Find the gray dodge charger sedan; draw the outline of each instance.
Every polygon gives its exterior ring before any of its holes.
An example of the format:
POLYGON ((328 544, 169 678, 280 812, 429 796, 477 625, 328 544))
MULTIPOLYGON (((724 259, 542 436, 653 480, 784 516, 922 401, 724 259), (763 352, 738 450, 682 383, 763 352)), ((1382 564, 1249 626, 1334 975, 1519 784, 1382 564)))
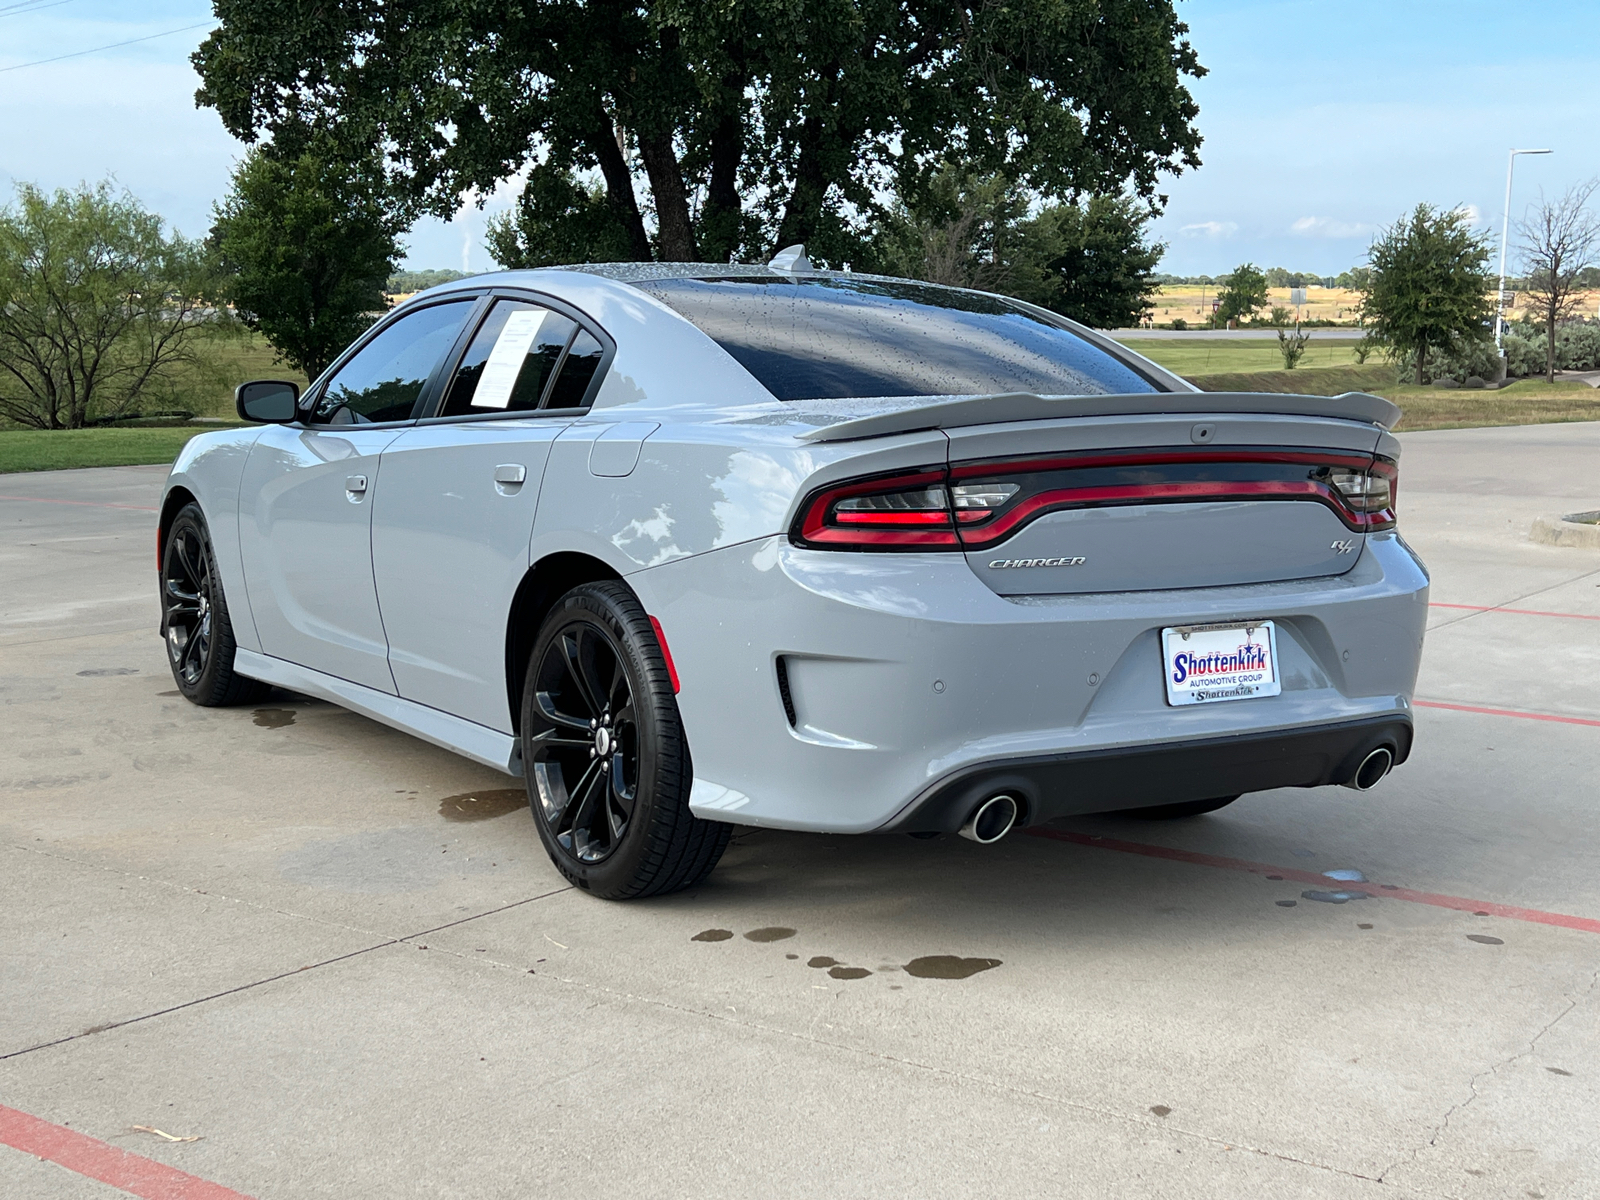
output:
POLYGON ((197 705, 243 703, 275 685, 339 704, 526 781, 534 823, 553 862, 574 883, 608 899, 663 893, 706 877, 736 824, 846 833, 959 833, 983 843, 1060 816, 1117 810, 1175 818, 1213 811, 1248 791, 1341 784, 1367 789, 1406 758, 1427 598, 1427 572, 1396 531, 1397 408, 1379 397, 1205 393, 1089 329, 1005 297, 896 279, 812 270, 799 251, 766 265, 614 264, 474 276, 424 293, 386 315, 304 393, 273 380, 242 385, 237 404, 252 426, 194 437, 170 471, 158 528, 162 631, 179 689, 197 705))

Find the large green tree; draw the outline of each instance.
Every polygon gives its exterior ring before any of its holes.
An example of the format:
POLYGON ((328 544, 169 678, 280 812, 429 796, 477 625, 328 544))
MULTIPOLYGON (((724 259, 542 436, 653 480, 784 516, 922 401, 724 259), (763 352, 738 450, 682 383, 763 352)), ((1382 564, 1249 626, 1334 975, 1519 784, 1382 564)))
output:
POLYGON ((28 184, 17 185, 15 203, 0 210, 0 417, 39 429, 79 428, 94 419, 128 414, 144 401, 165 396, 181 374, 195 366, 197 342, 227 318, 210 304, 214 289, 205 254, 198 244, 164 230, 163 222, 129 195, 103 183, 50 194, 28 184))
POLYGON ((1422 202, 1412 213, 1381 231, 1368 252, 1370 271, 1362 292, 1361 312, 1370 337, 1398 361, 1414 356, 1417 385, 1424 384, 1428 351, 1458 348, 1459 343, 1487 338, 1486 326, 1494 310, 1489 269, 1490 248, 1486 235, 1472 228, 1468 214, 1462 209, 1443 210, 1422 202))
POLYGON ((1154 270, 1167 247, 1146 238, 1147 212, 1129 197, 1095 196, 1083 204, 1067 203, 1048 206, 1023 230, 1035 273, 1032 287, 1025 285, 1014 293, 1094 328, 1109 329, 1139 325, 1153 308, 1154 270))
POLYGON ((1249 319, 1268 302, 1268 282, 1265 274, 1251 262, 1239 265, 1224 281, 1224 285, 1217 295, 1218 307, 1214 319, 1225 326, 1232 321, 1249 319))
POLYGON ((699 0, 461 0, 432 4, 371 0, 312 5, 295 0, 214 0, 220 24, 193 57, 203 81, 197 101, 216 108, 229 130, 248 141, 306 121, 353 157, 382 152, 390 195, 406 214, 453 215, 465 195, 481 195, 519 171, 528 181, 517 216, 501 228, 501 250, 529 261, 593 256, 721 261, 804 241, 821 260, 870 264, 868 238, 889 191, 915 199, 944 161, 961 161, 980 174, 1002 173, 1049 199, 1127 192, 1156 207, 1159 175, 1198 165, 1197 108, 1184 82, 1203 73, 1170 0, 758 0, 712 4, 699 0))
POLYGON ((242 321, 266 337, 284 360, 313 379, 387 306, 384 287, 400 258, 394 224, 372 170, 328 158, 296 131, 284 130, 278 143, 251 150, 237 168, 229 196, 217 206, 211 242, 223 271, 225 292, 242 321))

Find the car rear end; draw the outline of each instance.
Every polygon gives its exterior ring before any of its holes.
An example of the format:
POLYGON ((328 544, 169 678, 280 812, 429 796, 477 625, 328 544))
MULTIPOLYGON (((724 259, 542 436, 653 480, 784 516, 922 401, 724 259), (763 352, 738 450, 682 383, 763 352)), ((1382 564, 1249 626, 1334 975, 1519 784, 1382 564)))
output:
MULTIPOLYGON (((1410 705, 1426 618, 1427 574, 1396 531, 1399 444, 1383 425, 1385 401, 1202 395, 1173 389, 1131 357, 1113 356, 1143 378, 1136 392, 1114 371, 1098 392, 1046 401, 1034 394, 975 395, 970 383, 947 401, 861 407, 880 416, 825 424, 798 439, 811 448, 811 471, 795 489, 786 530, 641 574, 646 601, 668 627, 685 686, 679 699, 695 756, 695 811, 748 823, 846 832, 958 830, 993 796, 1011 796, 1023 824, 1074 814, 1202 801, 1275 788, 1374 783, 1412 747, 1410 705)), ((828 398, 795 400, 797 421, 828 398)))

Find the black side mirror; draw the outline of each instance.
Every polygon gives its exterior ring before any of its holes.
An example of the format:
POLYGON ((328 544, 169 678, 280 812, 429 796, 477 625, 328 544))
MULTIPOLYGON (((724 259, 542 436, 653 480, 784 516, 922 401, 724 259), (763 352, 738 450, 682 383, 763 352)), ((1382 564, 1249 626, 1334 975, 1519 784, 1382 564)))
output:
POLYGON ((235 391, 237 413, 244 420, 259 423, 290 423, 295 420, 299 389, 295 383, 288 381, 263 380, 243 383, 235 391))

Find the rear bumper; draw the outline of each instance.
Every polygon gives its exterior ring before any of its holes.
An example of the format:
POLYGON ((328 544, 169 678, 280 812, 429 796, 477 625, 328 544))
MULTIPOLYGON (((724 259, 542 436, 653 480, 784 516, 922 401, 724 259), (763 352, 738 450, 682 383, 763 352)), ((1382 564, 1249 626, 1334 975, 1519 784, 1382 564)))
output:
POLYGON ((1413 726, 1408 718, 1381 717, 1318 727, 1231 735, 1186 742, 1107 749, 976 764, 934 784, 878 832, 954 832, 983 800, 1002 793, 1013 796, 1021 806, 1020 824, 1036 824, 1063 817, 1222 797, 1286 787, 1312 787, 1349 782, 1366 754, 1382 746, 1391 749, 1397 765, 1409 756, 1413 726))
MULTIPOLYGON (((698 816, 760 826, 848 833, 904 828, 908 815, 965 782, 979 788, 1009 764, 1025 766, 1038 816, 1111 810, 1124 803, 1132 775, 1146 780, 1125 806, 1168 802, 1187 764, 1180 748, 1212 764, 1204 796, 1185 788, 1184 799, 1337 780, 1336 765, 1263 768, 1261 746, 1314 744, 1321 731, 1380 724, 1407 728, 1427 612, 1427 579, 1421 566, 1394 534, 1370 535, 1355 564, 1344 575, 1250 585, 1066 596, 999 597, 957 555, 873 555, 796 549, 780 538, 749 542, 634 572, 627 579, 663 627, 683 684, 678 700, 695 768, 690 807, 698 816), (1276 621, 1284 690, 1280 696, 1176 707, 1167 704, 1161 676, 1160 631, 1165 626, 1270 618, 1276 621), (1086 763, 1114 763, 1095 775, 1086 763)), ((1335 764, 1344 760, 1327 748, 1307 752, 1335 764)))

